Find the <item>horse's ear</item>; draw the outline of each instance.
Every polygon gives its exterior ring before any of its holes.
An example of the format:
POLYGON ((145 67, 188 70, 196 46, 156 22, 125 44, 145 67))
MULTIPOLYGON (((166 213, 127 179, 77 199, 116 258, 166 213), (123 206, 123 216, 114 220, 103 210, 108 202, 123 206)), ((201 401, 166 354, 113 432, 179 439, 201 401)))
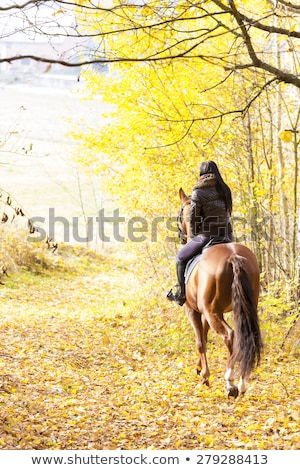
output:
POLYGON ((188 198, 183 189, 181 187, 179 190, 179 196, 182 202, 185 202, 188 198))

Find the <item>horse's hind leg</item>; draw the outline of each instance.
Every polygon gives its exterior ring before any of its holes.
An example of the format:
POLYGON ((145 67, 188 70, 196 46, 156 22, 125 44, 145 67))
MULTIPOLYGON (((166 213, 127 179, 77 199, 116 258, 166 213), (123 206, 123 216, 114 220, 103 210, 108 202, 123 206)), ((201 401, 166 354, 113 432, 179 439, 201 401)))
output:
POLYGON ((197 373, 202 379, 201 384, 209 386, 209 377, 210 373, 207 361, 206 351, 207 335, 209 326, 205 318, 198 312, 186 306, 186 310, 190 321, 194 331, 197 350, 199 355, 197 363, 197 373))
POLYGON ((211 328, 222 337, 228 350, 228 358, 226 371, 225 376, 227 396, 237 398, 239 393, 239 389, 234 383, 234 369, 233 350, 234 332, 233 330, 224 319, 223 313, 213 313, 208 310, 205 313, 206 318, 211 328))

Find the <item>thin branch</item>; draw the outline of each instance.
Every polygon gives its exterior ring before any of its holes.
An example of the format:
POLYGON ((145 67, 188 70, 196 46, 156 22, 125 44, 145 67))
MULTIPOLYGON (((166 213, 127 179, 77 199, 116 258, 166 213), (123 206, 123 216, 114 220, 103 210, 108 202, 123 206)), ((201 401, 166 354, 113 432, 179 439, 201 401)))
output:
MULTIPOLYGON (((189 133, 195 121, 192 120, 185 133, 177 140, 167 144, 157 145, 159 146, 148 147, 144 148, 145 151, 159 148, 163 148, 175 145, 179 143, 183 140, 185 139, 185 138, 189 133)), ((181 122, 183 122, 182 120, 181 122)))
POLYGON ((57 64, 71 68, 76 67, 95 64, 102 64, 115 63, 126 62, 131 63, 159 62, 184 58, 189 59, 200 59, 208 61, 212 59, 218 59, 213 56, 206 56, 197 54, 193 55, 188 55, 188 51, 189 52, 197 46, 193 46, 186 52, 181 52, 177 54, 172 54, 160 57, 152 56, 152 55, 144 57, 112 57, 84 60, 75 62, 71 62, 67 60, 57 59, 53 59, 34 55, 30 54, 20 54, 15 56, 0 58, 0 64, 5 62, 10 63, 20 60, 25 59, 30 59, 39 62, 47 63, 52 64, 57 64))

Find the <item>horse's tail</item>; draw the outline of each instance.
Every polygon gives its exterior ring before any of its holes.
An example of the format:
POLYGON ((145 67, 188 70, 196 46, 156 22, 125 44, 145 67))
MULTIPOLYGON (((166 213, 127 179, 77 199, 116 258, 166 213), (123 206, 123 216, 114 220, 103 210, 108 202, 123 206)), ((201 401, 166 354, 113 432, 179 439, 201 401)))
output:
POLYGON ((233 358, 240 362, 240 373, 243 378, 249 376, 253 368, 259 364, 262 347, 262 342, 257 311, 257 302, 250 278, 245 268, 245 258, 236 254, 230 259, 233 270, 232 297, 232 304, 235 334, 234 337, 233 354, 233 358))

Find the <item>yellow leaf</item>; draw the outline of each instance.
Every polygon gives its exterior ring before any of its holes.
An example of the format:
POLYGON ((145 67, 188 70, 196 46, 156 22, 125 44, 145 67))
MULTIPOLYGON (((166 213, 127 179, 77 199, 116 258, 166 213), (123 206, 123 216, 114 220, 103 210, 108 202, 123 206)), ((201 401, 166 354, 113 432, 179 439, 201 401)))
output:
POLYGON ((59 9, 51 14, 53 15, 51 16, 56 16, 57 15, 65 13, 64 12, 64 10, 60 9, 59 9))
POLYGON ((205 445, 209 446, 212 445, 212 444, 214 440, 212 436, 206 436, 205 439, 205 445))
POLYGON ((102 343, 105 345, 109 344, 110 342, 110 338, 106 335, 104 335, 102 339, 102 343))
POLYGON ((283 130, 279 133, 279 137, 282 141, 287 142, 291 142, 293 138, 293 134, 292 131, 288 130, 283 130))

